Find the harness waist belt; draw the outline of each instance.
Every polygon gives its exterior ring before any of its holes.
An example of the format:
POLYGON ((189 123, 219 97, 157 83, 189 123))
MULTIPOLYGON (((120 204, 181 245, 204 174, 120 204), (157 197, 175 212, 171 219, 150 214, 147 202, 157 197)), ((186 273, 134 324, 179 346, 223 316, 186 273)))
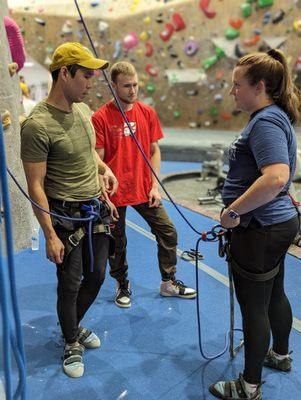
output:
POLYGON ((50 198, 48 198, 49 202, 52 204, 62 206, 65 208, 79 208, 83 205, 88 205, 90 204, 92 199, 91 200, 75 201, 68 201, 56 199, 50 198))
POLYGON ((279 264, 274 268, 270 271, 265 273, 254 273, 247 271, 239 266, 237 262, 234 260, 232 256, 230 256, 228 260, 228 261, 233 269, 235 271, 240 275, 245 278, 252 281, 260 282, 264 282, 272 279, 278 274, 279 270, 279 264))

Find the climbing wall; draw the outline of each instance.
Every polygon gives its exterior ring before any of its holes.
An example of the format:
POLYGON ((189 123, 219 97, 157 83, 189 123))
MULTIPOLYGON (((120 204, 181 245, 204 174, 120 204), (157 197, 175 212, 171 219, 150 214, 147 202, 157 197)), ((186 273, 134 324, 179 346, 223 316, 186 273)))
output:
MULTIPOLYGON (((296 75, 300 75, 301 35, 301 0, 295 0, 148 0, 118 0, 87 1, 78 1, 96 47, 101 57, 106 58, 112 63, 119 60, 128 60, 135 65, 140 77, 140 98, 156 108, 164 126, 176 126, 196 128, 202 127, 218 129, 239 129, 242 125, 245 117, 235 110, 233 101, 228 94, 231 83, 231 73, 236 61, 241 55, 258 50, 267 50, 272 47, 281 48, 289 58, 290 64, 296 75)), ((79 41, 88 46, 88 42, 74 4, 72 0, 53 0, 42 6, 40 1, 27 7, 13 10, 12 17, 17 21, 23 32, 27 52, 39 62, 48 66, 54 47, 65 41, 79 41)), ((88 102, 92 109, 96 109, 111 97, 101 75, 96 80, 88 102)))
MULTIPOLYGON (((2 125, 4 129, 4 136, 7 165, 22 186, 26 189, 26 184, 21 161, 19 156, 20 142, 20 134, 19 117, 21 109, 21 97, 19 83, 19 79, 17 75, 15 66, 12 62, 8 40, 7 41, 4 25, 0 26, 0 50, 1 54, 0 69, 0 110, 2 118, 2 125)), ((16 252, 29 245, 31 235, 30 206, 22 194, 17 188, 9 176, 8 180, 13 231, 14 247, 16 252)), ((4 16, 8 14, 6 0, 0 0, 0 20, 3 20, 4 16)), ((1 381, 0 384, 0 397, 2 400, 1 391, 1 381)), ((5 241, 4 231, 1 238, 5 241)))

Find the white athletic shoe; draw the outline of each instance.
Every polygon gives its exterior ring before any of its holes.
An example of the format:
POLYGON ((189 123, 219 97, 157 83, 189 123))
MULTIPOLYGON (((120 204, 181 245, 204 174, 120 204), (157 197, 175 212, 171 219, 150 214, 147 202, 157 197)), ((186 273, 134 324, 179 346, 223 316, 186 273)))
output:
POLYGON ((86 348, 89 349, 95 349, 100 347, 101 343, 99 337, 93 332, 85 328, 80 326, 79 329, 78 338, 78 342, 86 348))
POLYGON ((160 295, 167 297, 178 297, 183 298, 192 299, 196 297, 196 290, 195 290, 184 285, 182 281, 174 279, 167 281, 162 281, 160 287, 160 295))
POLYGON ((82 360, 84 350, 84 346, 80 345, 68 345, 68 343, 65 347, 63 361, 63 370, 67 376, 71 377, 72 378, 78 378, 82 376, 84 372, 84 368, 83 359, 82 360))

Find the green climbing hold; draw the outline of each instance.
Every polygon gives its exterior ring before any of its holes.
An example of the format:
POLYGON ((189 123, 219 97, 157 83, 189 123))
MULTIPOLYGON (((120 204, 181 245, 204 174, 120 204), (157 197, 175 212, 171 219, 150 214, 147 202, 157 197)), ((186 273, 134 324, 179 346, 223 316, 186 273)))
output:
POLYGON ((212 56, 204 60, 202 63, 203 68, 206 70, 208 69, 215 64, 218 60, 218 56, 217 55, 213 55, 215 56, 212 56))
POLYGON ((257 1, 257 5, 259 8, 263 8, 271 6, 274 4, 274 0, 259 0, 257 1))
POLYGON ((181 116, 181 112, 177 110, 176 109, 173 113, 174 118, 177 119, 181 116))
POLYGON ((239 37, 240 33, 238 30, 233 28, 234 27, 228 26, 230 27, 227 27, 224 33, 226 38, 226 39, 230 40, 237 39, 235 38, 239 37))
POLYGON ((245 18, 249 17, 252 13, 252 8, 251 4, 247 3, 243 3, 242 5, 241 3, 241 8, 242 16, 245 18))
POLYGON ((213 106, 210 108, 210 115, 213 117, 217 117, 219 114, 217 107, 213 106))
POLYGON ((221 48, 217 47, 216 46, 215 51, 216 55, 218 58, 219 59, 223 57, 224 55, 225 57, 225 53, 221 48))
POLYGON ((146 91, 149 93, 153 93, 155 91, 155 87, 152 83, 148 83, 146 86, 146 91))

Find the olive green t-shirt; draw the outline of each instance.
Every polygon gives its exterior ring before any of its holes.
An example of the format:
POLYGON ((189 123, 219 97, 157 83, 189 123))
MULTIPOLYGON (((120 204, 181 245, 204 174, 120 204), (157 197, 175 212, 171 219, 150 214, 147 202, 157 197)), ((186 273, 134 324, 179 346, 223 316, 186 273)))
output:
POLYGON ((72 108, 72 112, 66 112, 48 104, 43 100, 34 108, 26 120, 22 123, 21 130, 21 157, 24 162, 38 163, 43 162, 47 162, 47 170, 44 185, 44 189, 47 196, 56 199, 71 201, 78 201, 87 200, 100 195, 100 186, 98 176, 98 167, 95 149, 95 135, 93 127, 90 120, 91 116, 91 112, 88 106, 83 103, 73 104, 72 108))

